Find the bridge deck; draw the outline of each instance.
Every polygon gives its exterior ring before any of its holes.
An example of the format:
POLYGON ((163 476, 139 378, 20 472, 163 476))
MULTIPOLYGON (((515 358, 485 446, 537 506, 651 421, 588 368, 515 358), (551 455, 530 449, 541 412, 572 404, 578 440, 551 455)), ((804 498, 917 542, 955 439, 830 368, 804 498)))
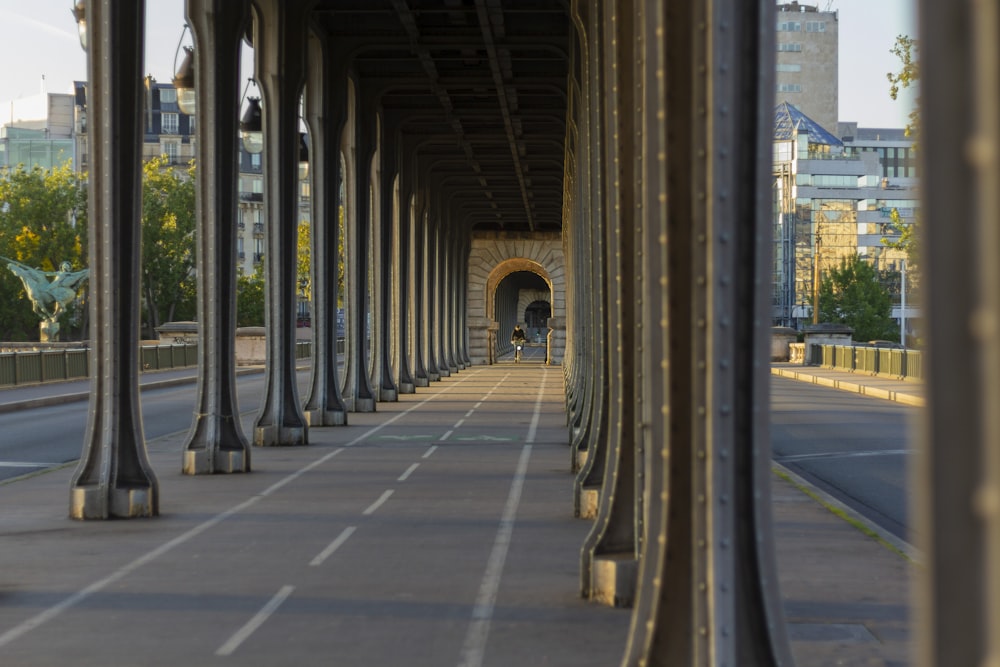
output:
MULTIPOLYGON (((79 523, 66 518, 71 467, 0 486, 0 665, 207 665, 237 660, 239 665, 444 666, 618 665, 631 614, 586 602, 578 596, 579 548, 591 524, 573 517, 561 369, 527 364, 469 369, 369 414, 351 414, 348 427, 312 429, 308 447, 254 449, 253 474, 190 478, 180 474, 182 432, 149 443, 150 457, 161 485, 164 514, 152 520, 79 523)), ((785 481, 776 480, 774 495, 780 566, 799 667, 905 660, 907 563, 837 518, 785 481)))

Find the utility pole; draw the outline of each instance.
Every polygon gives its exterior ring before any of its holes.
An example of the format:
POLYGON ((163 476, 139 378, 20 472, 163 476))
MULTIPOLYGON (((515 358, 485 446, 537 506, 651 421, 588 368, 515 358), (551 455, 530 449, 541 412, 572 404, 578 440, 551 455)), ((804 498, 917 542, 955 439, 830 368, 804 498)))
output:
POLYGON ((820 276, 820 259, 821 239, 817 234, 815 242, 814 263, 813 298, 813 324, 819 324, 819 298, 820 276))

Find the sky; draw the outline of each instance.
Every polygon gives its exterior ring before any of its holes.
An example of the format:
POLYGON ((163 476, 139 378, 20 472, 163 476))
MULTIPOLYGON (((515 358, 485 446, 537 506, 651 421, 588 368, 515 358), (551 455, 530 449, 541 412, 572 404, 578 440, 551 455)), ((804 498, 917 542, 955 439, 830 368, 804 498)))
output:
MULTIPOLYGON (((861 127, 904 128, 913 103, 913 94, 908 94, 906 100, 894 102, 889 98, 886 73, 899 71, 900 61, 889 52, 899 34, 916 35, 915 0, 802 0, 803 4, 817 3, 821 10, 838 11, 840 43, 839 77, 839 118, 843 121, 857 121, 861 127)), ((71 91, 73 81, 86 79, 85 53, 80 49, 75 22, 71 13, 72 0, 0 0, 0 34, 6 56, 4 65, 0 70, 0 102, 38 94, 43 90, 55 93, 71 91)), ((146 72, 159 81, 170 81, 173 75, 175 54, 184 27, 183 0, 146 0, 146 72)), ((0 122, 8 122, 7 114, 0 108, 0 122)), ((189 33, 183 37, 186 44, 191 42, 189 33)))

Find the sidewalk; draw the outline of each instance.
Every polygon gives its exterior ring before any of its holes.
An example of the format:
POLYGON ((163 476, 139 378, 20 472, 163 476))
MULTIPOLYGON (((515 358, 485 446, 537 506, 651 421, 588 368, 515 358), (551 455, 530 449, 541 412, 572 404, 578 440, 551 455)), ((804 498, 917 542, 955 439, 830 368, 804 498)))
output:
MULTIPOLYGON (((307 447, 253 448, 253 473, 196 477, 179 475, 182 431, 146 445, 161 487, 161 516, 150 520, 77 522, 66 519, 71 466, 0 487, 0 664, 24 667, 59 664, 127 666, 239 664, 243 666, 302 665, 448 667, 479 651, 484 667, 618 666, 632 614, 582 601, 578 595, 579 548, 591 524, 572 517, 561 370, 528 365, 468 369, 368 414, 350 414, 350 426, 312 429, 307 447), (505 556, 490 576, 500 538, 497 523, 521 469, 522 484, 505 556), (479 600, 491 597, 495 600, 484 635, 479 600), (538 396, 537 430, 529 427, 538 396)), ((908 665, 910 563, 821 506, 790 482, 775 475, 772 488, 777 560, 795 663, 798 667, 903 667, 908 665)))
POLYGON ((875 398, 890 400, 919 407, 924 405, 923 385, 920 381, 910 380, 903 380, 873 375, 863 372, 856 372, 781 362, 771 362, 771 374, 861 394, 875 398))

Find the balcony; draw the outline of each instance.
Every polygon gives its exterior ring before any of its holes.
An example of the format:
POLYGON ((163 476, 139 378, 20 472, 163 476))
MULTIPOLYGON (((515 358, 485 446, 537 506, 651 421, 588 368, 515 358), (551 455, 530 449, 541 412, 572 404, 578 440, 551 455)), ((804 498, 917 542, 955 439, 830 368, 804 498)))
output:
POLYGON ((249 202, 256 202, 263 203, 263 193, 247 192, 240 192, 239 197, 240 201, 249 202))
POLYGON ((264 231, 264 224, 260 222, 255 222, 257 223, 253 223, 253 233, 256 235, 263 235, 264 231))

